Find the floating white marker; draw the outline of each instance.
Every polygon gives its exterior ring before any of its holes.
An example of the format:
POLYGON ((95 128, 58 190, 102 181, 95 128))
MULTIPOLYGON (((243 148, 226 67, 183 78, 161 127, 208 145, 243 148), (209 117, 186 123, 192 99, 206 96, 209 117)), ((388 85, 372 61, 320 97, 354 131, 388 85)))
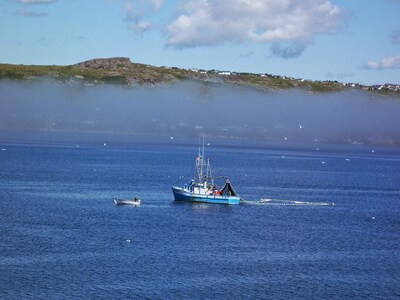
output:
POLYGON ((286 137, 284 137, 284 140, 287 141, 289 139, 286 137))
POLYGON ((108 144, 104 143, 103 146, 106 146, 108 144))
POLYGON ((324 164, 327 162, 323 161, 320 163, 324 164))
POLYGON ((345 160, 349 162, 351 160, 347 158, 345 160))
POLYGON ((170 139, 173 140, 174 138, 175 137, 171 136, 170 139))
POLYGON ((129 239, 127 239, 126 242, 129 243, 132 241, 129 239))
POLYGON ((301 130, 302 128, 304 127, 300 124, 298 125, 301 130))

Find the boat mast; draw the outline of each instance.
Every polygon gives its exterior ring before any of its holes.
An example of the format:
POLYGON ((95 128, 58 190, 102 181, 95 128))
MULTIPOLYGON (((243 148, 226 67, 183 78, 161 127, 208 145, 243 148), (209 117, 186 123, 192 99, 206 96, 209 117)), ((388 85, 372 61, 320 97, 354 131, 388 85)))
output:
POLYGON ((211 167, 210 161, 208 157, 207 164, 207 179, 210 178, 211 180, 211 185, 214 186, 214 180, 212 176, 211 167))
POLYGON ((198 154, 195 159, 195 174, 194 178, 196 182, 197 183, 201 183, 203 171, 202 169, 203 167, 203 159, 201 151, 201 148, 200 139, 199 142, 198 154))
MULTIPOLYGON (((203 180, 204 180, 203 175, 203 168, 205 164, 204 161, 205 157, 204 156, 204 135, 202 135, 202 148, 201 163, 201 175, 200 179, 202 183, 204 183, 203 180)), ((206 174, 206 175, 207 176, 209 174, 206 174)), ((207 172, 207 168, 206 171, 207 172)))
MULTIPOLYGON (((203 169, 206 165, 204 159, 204 152, 205 154, 204 145, 204 134, 203 136, 202 147, 199 140, 199 146, 198 155, 195 160, 195 180, 197 176, 197 182, 200 184, 204 184, 203 169)), ((206 173, 207 171, 206 177, 208 177, 208 165, 207 168, 206 173)))

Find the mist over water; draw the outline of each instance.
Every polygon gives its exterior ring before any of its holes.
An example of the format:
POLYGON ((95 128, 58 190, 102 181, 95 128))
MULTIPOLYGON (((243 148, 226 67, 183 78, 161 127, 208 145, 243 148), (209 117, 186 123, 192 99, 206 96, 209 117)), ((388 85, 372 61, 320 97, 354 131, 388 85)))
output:
POLYGON ((176 137, 197 137, 201 134, 220 139, 242 139, 273 142, 313 144, 317 142, 347 144, 358 143, 374 145, 389 145, 400 146, 400 99, 395 97, 374 95, 358 91, 351 91, 332 93, 313 93, 297 90, 261 91, 253 88, 235 87, 214 83, 187 81, 151 86, 124 87, 115 85, 86 86, 78 81, 61 82, 48 79, 36 79, 31 81, 0 81, 0 142, 15 136, 22 136, 27 139, 34 133, 72 137, 79 134, 111 135, 127 137, 141 135, 176 137))

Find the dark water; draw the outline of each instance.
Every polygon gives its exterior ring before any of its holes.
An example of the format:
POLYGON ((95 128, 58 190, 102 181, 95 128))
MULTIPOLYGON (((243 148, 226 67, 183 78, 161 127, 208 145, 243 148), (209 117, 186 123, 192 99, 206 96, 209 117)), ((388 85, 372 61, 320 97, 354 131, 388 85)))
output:
POLYGON ((336 154, 237 149, 212 148, 207 150, 217 174, 220 167, 230 177, 236 189, 250 203, 237 206, 197 204, 177 204, 172 201, 171 184, 190 178, 178 179, 190 171, 196 147, 154 146, 138 145, 127 148, 1 145, 0 159, 0 298, 7 299, 232 299, 399 299, 400 292, 400 156, 373 154, 336 154), (132 197, 136 195, 144 199, 141 207, 113 206, 112 197, 132 197))

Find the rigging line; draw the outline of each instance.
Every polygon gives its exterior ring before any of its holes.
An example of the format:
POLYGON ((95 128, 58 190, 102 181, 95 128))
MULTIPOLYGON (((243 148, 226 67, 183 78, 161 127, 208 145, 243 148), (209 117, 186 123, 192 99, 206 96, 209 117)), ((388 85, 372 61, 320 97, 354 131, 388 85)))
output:
POLYGON ((192 174, 192 171, 189 171, 186 175, 182 176, 178 176, 180 177, 172 184, 175 185, 176 185, 180 179, 184 178, 190 175, 191 172, 192 174))

